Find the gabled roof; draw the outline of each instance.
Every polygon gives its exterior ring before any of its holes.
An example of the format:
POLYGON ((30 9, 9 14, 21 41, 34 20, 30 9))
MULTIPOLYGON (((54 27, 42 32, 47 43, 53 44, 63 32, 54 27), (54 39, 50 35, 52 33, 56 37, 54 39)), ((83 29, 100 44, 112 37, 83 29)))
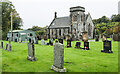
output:
POLYGON ((68 16, 66 17, 60 17, 53 20, 53 21, 48 28, 61 28, 70 27, 70 17, 68 16))

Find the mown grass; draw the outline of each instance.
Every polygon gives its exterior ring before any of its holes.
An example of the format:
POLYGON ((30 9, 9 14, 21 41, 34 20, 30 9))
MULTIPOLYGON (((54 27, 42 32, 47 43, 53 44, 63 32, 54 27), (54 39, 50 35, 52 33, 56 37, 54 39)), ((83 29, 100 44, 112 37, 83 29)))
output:
MULTIPOLYGON (((112 42, 112 49, 114 53, 113 54, 103 53, 99 52, 103 49, 103 43, 101 42, 90 42, 90 50, 87 51, 79 49, 74 48, 76 41, 73 41, 72 44, 72 48, 64 48, 64 66, 67 70, 67 72, 118 72, 118 42, 112 42)), ((12 51, 10 52, 6 51, 2 49, 2 71, 5 72, 54 72, 54 71, 50 69, 50 68, 53 63, 53 46, 41 45, 39 40, 39 44, 35 44, 35 55, 37 59, 37 61, 32 62, 28 60, 27 61, 28 50, 27 43, 18 43, 12 42, 12 51)), ((5 43, 8 43, 8 41, 4 41, 4 46, 5 48, 5 43)), ((64 47, 67 43, 66 40, 65 42, 64 40, 64 47)), ((82 46, 80 47, 83 47, 84 43, 82 41, 82 46)), ((46 42, 48 42, 47 40, 46 42)), ((1 52, 1 48, 0 50, 1 52)))

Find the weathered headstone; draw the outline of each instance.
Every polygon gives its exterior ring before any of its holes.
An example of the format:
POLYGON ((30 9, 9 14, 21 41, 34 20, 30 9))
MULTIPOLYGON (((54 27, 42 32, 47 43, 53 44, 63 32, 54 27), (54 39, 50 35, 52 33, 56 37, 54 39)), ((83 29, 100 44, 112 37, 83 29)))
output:
POLYGON ((35 44, 38 44, 38 39, 37 37, 35 44))
POLYGON ((27 39, 25 39, 25 43, 27 43, 27 39))
POLYGON ((50 39, 49 42, 50 45, 53 45, 53 39, 50 39))
POLYGON ((84 42, 84 49, 86 50, 90 50, 89 46, 89 42, 84 42))
POLYGON ((27 60, 34 61, 36 61, 37 60, 35 56, 35 54, 34 43, 32 42, 33 43, 28 43, 28 53, 27 60))
POLYGON ((111 41, 106 40, 102 42, 104 43, 103 44, 104 50, 101 50, 101 52, 109 53, 113 53, 111 45, 111 41))
POLYGON ((4 51, 5 50, 9 49, 8 48, 8 44, 6 42, 5 47, 4 51))
POLYGON ((81 42, 76 42, 75 48, 81 48, 80 45, 81 47, 81 42))
POLYGON ((45 45, 45 42, 42 38, 41 43, 41 45, 45 45))
POLYGON ((0 48, 3 49, 3 41, 1 41, 1 44, 0 48))
POLYGON ((71 44, 71 40, 69 38, 67 41, 67 47, 66 45, 67 48, 72 47, 71 44))
POLYGON ((63 44, 63 39, 59 39, 59 43, 63 44))
POLYGON ((22 39, 20 37, 19 39, 19 43, 22 43, 22 39))
POLYGON ((10 43, 8 45, 8 51, 12 51, 12 47, 10 43))
POLYGON ((53 55, 53 66, 52 64, 51 69, 57 72, 66 72, 66 68, 64 68, 64 45, 60 43, 56 43, 54 44, 53 55))

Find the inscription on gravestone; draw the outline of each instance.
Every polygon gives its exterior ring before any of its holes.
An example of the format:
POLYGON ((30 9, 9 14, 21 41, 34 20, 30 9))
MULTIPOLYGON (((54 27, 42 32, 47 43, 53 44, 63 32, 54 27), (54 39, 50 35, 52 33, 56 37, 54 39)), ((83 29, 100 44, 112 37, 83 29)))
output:
POLYGON ((54 44, 53 55, 53 66, 52 64, 51 69, 57 72, 66 72, 66 69, 64 67, 64 45, 60 43, 56 43, 54 44))

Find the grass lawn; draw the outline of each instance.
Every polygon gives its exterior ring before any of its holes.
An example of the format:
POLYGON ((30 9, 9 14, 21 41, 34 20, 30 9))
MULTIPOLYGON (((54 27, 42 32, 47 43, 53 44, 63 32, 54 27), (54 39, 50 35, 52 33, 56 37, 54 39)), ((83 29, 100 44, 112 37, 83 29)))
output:
MULTIPOLYGON (((112 49, 114 53, 113 54, 103 53, 99 52, 103 49, 103 43, 101 42, 90 42, 90 50, 86 51, 85 50, 77 49, 74 48, 76 41, 72 41, 72 48, 64 48, 64 66, 67 70, 69 72, 118 72, 118 42, 112 42, 112 49), (68 62, 70 63, 65 63, 68 62)), ((4 51, 6 50, 0 49, 0 51, 2 50, 2 71, 5 72, 55 72, 49 68, 53 65, 53 46, 41 45, 39 40, 39 45, 35 44, 35 55, 37 59, 37 61, 32 62, 28 60, 27 61, 28 50, 27 43, 18 43, 12 42, 12 52, 4 51)), ((5 48, 5 43, 8 43, 8 41, 2 41, 4 42, 4 46, 5 48)), ((67 43, 66 40, 65 42, 64 40, 64 47, 67 43)), ((82 48, 84 43, 82 41, 82 48)), ((0 59, 1 61, 1 57, 0 55, 0 59)))

